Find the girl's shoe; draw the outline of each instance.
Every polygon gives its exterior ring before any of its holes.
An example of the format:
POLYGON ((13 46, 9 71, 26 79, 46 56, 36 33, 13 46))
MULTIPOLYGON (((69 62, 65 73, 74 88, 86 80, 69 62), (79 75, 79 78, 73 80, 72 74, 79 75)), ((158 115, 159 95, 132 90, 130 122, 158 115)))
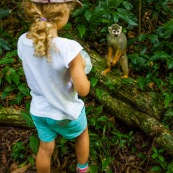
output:
POLYGON ((89 173, 89 166, 86 171, 85 169, 83 172, 79 171, 81 172, 79 172, 78 168, 76 166, 76 171, 77 173, 89 173))

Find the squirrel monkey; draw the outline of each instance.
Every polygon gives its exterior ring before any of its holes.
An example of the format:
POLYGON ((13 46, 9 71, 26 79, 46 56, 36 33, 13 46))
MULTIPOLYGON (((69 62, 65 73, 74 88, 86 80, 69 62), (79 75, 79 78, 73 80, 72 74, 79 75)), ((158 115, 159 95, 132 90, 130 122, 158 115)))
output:
POLYGON ((125 35, 122 31, 122 26, 121 26, 117 24, 114 24, 109 27, 108 28, 109 34, 107 36, 108 49, 107 58, 107 62, 108 68, 103 71, 102 70, 102 75, 106 76, 105 75, 111 70, 111 66, 114 66, 118 60, 120 60, 120 64, 122 68, 124 74, 123 78, 128 78, 128 59, 126 55, 127 47, 127 39, 125 35))

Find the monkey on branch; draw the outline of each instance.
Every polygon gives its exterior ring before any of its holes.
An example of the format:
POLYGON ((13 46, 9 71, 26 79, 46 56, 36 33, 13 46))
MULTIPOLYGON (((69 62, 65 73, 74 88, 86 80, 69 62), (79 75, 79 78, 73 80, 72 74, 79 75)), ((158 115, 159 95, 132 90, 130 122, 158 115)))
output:
POLYGON ((111 67, 113 66, 119 61, 122 68, 122 70, 124 74, 123 78, 128 78, 128 59, 126 54, 127 50, 127 39, 125 35, 122 31, 122 26, 121 26, 117 24, 114 24, 107 28, 109 32, 107 36, 108 52, 106 58, 107 59, 107 63, 108 67, 103 71, 102 70, 102 75, 104 76, 109 72, 111 71, 111 67))

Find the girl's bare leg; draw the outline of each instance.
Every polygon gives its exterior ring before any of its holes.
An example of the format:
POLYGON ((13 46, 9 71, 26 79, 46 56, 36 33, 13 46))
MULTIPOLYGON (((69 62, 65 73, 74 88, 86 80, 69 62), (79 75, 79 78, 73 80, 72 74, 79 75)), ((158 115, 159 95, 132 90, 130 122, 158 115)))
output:
POLYGON ((88 162, 89 152, 89 138, 88 131, 88 127, 86 127, 86 128, 82 134, 76 138, 75 142, 75 146, 77 158, 78 163, 81 164, 86 164, 84 163, 88 162))
POLYGON ((44 142, 40 141, 40 144, 36 159, 36 163, 37 173, 50 173, 51 161, 51 157, 54 150, 55 144, 55 140, 54 140, 50 142, 44 142))

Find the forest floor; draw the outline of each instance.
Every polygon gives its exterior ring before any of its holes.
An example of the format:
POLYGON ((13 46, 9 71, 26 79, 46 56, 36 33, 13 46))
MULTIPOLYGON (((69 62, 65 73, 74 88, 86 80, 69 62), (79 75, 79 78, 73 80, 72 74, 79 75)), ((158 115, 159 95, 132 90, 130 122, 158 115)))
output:
MULTIPOLYGON (((18 173, 24 173, 22 172, 31 173, 35 173, 36 171, 35 166, 31 168, 30 165, 28 168, 24 167, 20 169, 18 168, 17 163, 13 160, 11 156, 12 152, 12 147, 17 141, 21 141, 24 143, 28 143, 29 141, 29 136, 33 133, 33 129, 28 129, 15 127, 5 126, 0 126, 0 134, 1 138, 0 147, 0 156, 1 154, 0 163, 0 172, 3 173, 13 173, 11 172, 18 173)), ((118 173, 125 173, 131 170, 135 170, 132 172, 137 173, 142 173, 147 171, 151 165, 147 165, 147 163, 144 168, 139 165, 143 165, 142 160, 140 160, 136 158, 136 154, 132 153, 131 149, 128 149, 128 146, 126 146, 120 150, 117 155, 115 161, 112 165, 114 168, 114 172, 121 171, 118 173)), ((150 145, 145 136, 145 135, 139 132, 136 132, 136 146, 138 145, 139 148, 141 148, 141 144, 145 141, 145 145, 150 145)), ((58 166, 56 164, 54 165, 53 163, 52 168, 52 173, 56 172, 54 168, 58 166)), ((65 173, 66 172, 68 173, 72 171, 67 171, 64 169, 60 170, 65 173)), ((147 151, 142 151, 146 154, 147 151)), ((64 156, 59 156, 62 157, 64 156)), ((68 161, 71 162, 73 161, 68 161)), ((60 167, 59 170, 61 169, 60 167)))
MULTIPOLYGON (((105 152, 109 153, 110 161, 107 168, 102 171, 104 157, 102 153, 101 155, 103 149, 99 149, 98 150, 99 146, 94 146, 98 141, 92 139, 91 143, 91 147, 96 147, 95 149, 98 157, 98 162, 94 161, 95 155, 92 148, 90 154, 90 165, 94 165, 99 167, 96 172, 101 173, 101 172, 110 173, 153 173, 155 172, 150 172, 151 168, 158 165, 152 157, 152 147, 154 146, 154 142, 147 138, 145 134, 139 130, 128 127, 123 124, 116 119, 113 124, 117 127, 115 128, 121 133, 118 135, 122 135, 122 140, 119 140, 119 144, 115 143, 115 145, 109 148, 110 150, 105 152), (123 140, 123 135, 128 135, 130 131, 133 132, 131 136, 131 141, 129 142, 123 140)), ((23 164, 20 163, 20 169, 19 166, 19 160, 14 160, 11 155, 15 153, 13 147, 18 141, 22 142, 25 146, 29 145, 29 139, 31 135, 35 135, 37 134, 35 129, 24 128, 8 126, 0 126, 0 173, 36 173, 36 167, 29 165, 27 161, 23 164)), ((52 173, 58 172, 65 173, 75 172, 76 159, 75 156, 74 141, 68 141, 63 144, 61 143, 62 138, 58 136, 57 143, 58 146, 58 141, 67 148, 62 152, 57 146, 56 155, 55 153, 52 160, 52 173)), ((32 154, 29 147, 25 147, 25 151, 20 150, 17 154, 24 152, 25 157, 32 154)), ((94 133, 98 133, 99 133, 99 130, 96 132, 89 123, 89 132, 92 137, 94 133)), ((93 117, 88 116, 88 122, 93 117)), ((165 155, 165 160, 170 158, 166 155, 165 155)), ((107 145, 110 139, 107 137, 107 145)), ((34 153, 31 157, 35 158, 34 153)), ((101 132, 103 129, 100 129, 101 132)))

